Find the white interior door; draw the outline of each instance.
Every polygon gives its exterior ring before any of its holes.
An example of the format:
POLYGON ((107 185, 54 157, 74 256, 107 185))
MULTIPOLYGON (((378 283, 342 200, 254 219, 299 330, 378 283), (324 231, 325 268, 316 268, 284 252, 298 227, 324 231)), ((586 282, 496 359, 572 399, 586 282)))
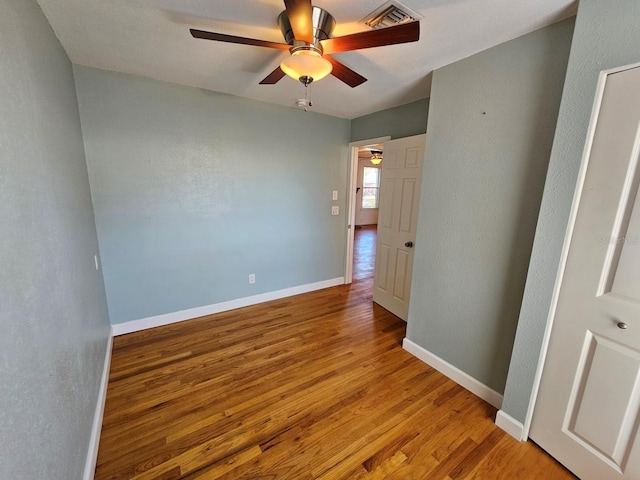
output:
POLYGON ((546 359, 530 432, 530 437, 582 479, 640 479, 640 444, 638 437, 640 402, 640 196, 637 191, 640 180, 640 67, 607 75, 583 185, 580 195, 546 359))
POLYGON ((378 219, 375 274, 373 300, 402 319, 407 321, 413 262, 413 244, 415 243, 426 134, 388 141, 384 143, 384 159, 381 165, 380 197, 378 219))

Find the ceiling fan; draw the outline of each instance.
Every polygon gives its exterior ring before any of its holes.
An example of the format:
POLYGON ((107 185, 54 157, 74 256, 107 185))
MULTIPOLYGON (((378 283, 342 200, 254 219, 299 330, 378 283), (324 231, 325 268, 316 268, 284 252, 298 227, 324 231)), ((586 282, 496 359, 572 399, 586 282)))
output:
POLYGON ((367 81, 367 79, 335 59, 330 54, 355 50, 418 41, 420 32, 418 20, 379 29, 332 38, 331 35, 336 23, 333 16, 321 8, 312 6, 311 0, 284 0, 285 10, 278 16, 278 24, 287 43, 279 43, 193 29, 190 29, 192 36, 196 38, 285 50, 290 50, 290 55, 277 68, 263 79, 260 84, 275 84, 286 75, 298 80, 306 86, 330 74, 353 88, 367 81))

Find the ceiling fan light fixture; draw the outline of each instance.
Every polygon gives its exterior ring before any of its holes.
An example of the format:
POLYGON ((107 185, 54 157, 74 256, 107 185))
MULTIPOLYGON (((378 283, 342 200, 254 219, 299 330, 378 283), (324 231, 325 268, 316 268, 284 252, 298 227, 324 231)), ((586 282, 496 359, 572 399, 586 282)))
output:
POLYGON ((281 62, 280 67, 285 74, 307 85, 313 81, 317 81, 325 77, 331 73, 333 68, 331 62, 324 58, 319 52, 312 50, 306 50, 302 49, 293 52, 292 55, 281 62))

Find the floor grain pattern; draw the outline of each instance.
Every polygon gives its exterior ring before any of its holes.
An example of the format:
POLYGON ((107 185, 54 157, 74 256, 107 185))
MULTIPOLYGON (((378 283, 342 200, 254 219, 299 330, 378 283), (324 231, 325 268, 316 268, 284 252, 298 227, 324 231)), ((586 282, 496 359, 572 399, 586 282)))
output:
POLYGON ((386 479, 390 480, 431 479, 565 479, 576 478, 531 442, 519 443, 494 426, 495 409, 401 349, 406 323, 372 302, 372 257, 375 246, 375 228, 357 229, 353 283, 115 338, 96 474, 95 479, 298 479, 386 479))

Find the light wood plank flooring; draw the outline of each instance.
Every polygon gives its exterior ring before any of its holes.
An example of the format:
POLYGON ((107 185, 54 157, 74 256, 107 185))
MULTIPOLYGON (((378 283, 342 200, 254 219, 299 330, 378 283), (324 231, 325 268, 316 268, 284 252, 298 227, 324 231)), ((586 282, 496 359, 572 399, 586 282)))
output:
POLYGON ((371 302, 372 266, 371 257, 375 242, 375 229, 356 230, 355 283, 115 338, 96 479, 400 479, 574 479, 571 474, 531 442, 519 443, 494 426, 495 409, 401 349, 406 323, 371 302))

